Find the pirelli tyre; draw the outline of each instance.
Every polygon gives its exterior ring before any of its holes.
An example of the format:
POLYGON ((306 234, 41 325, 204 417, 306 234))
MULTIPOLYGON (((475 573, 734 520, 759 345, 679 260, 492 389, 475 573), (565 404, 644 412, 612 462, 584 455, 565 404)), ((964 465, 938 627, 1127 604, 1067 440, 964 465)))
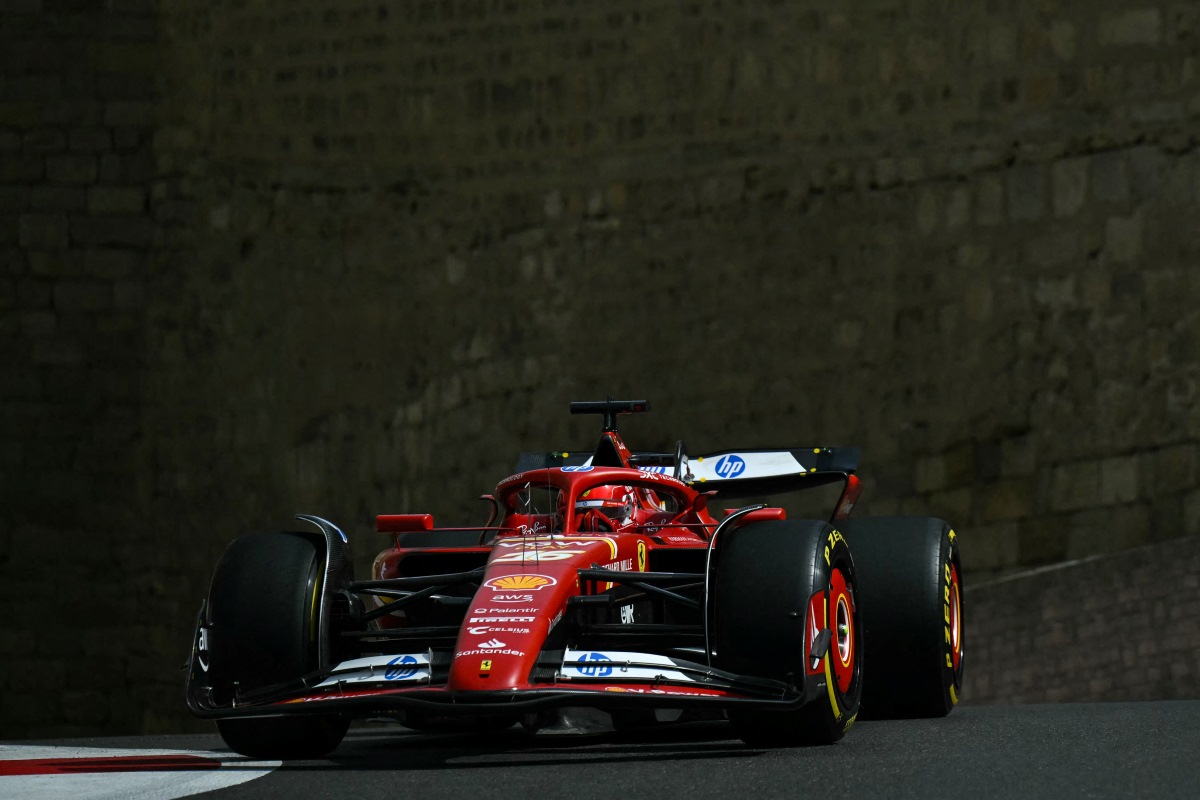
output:
POLYGON ((856 719, 862 690, 863 650, 856 595, 858 579, 850 549, 840 532, 824 521, 760 521, 723 534, 713 568, 710 633, 716 666, 739 674, 783 681, 811 697, 803 706, 785 711, 738 708, 729 710, 729 718, 740 738, 754 746, 826 745, 840 740, 856 719))
POLYGON ((959 701, 962 692, 964 639, 963 578, 957 535, 945 520, 923 517, 879 517, 841 521, 839 525, 853 549, 860 579, 858 596, 862 607, 867 667, 862 704, 864 716, 875 718, 945 717, 959 701))
MULTIPOLYGON (((225 704, 256 689, 295 680, 319 668, 319 647, 317 626, 325 553, 324 539, 318 534, 299 532, 251 534, 232 541, 220 559, 212 581, 207 608, 209 681, 215 702, 225 704)), ((260 718, 240 717, 217 720, 219 733, 230 748, 249 757, 292 759, 321 757, 336 748, 347 731, 349 720, 335 715, 318 714, 260 718)))

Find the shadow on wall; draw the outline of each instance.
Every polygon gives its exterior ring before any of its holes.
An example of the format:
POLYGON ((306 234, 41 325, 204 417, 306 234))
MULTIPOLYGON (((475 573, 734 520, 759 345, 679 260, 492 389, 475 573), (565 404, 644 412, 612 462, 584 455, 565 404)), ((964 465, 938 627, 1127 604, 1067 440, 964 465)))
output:
POLYGON ((965 610, 968 628, 965 703, 977 704, 1154 700, 1200 698, 1200 537, 1189 537, 1034 570, 966 589, 965 610))

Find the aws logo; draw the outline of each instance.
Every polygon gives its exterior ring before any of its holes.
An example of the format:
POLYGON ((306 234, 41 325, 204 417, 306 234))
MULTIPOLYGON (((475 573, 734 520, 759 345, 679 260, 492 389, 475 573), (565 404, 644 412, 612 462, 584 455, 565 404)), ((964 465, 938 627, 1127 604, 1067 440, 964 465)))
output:
POLYGON ((495 592, 490 600, 494 603, 517 603, 519 604, 532 603, 534 598, 532 594, 520 594, 495 592))
POLYGON ((511 575, 490 579, 483 584, 495 591, 537 591, 546 586, 554 586, 558 581, 552 577, 535 574, 520 574, 518 575, 511 575))

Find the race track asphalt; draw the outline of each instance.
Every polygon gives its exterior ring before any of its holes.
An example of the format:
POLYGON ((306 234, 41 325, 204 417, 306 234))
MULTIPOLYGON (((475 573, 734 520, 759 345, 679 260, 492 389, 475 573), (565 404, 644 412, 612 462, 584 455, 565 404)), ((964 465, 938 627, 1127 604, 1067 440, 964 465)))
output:
MULTIPOLYGON (((314 797, 505 800, 620 798, 755 800, 759 798, 1055 798, 1200 798, 1200 701, 1162 702, 959 708, 946 719, 860 722, 840 744, 823 748, 767 750, 744 746, 723 722, 702 722, 668 726, 642 733, 547 741, 525 735, 518 729, 485 736, 417 734, 395 725, 363 724, 327 760, 285 763, 269 775, 199 797, 286 800, 314 797)), ((221 750, 216 735, 73 740, 74 746, 221 750)), ((224 765, 236 769, 236 759, 223 754, 224 765)))

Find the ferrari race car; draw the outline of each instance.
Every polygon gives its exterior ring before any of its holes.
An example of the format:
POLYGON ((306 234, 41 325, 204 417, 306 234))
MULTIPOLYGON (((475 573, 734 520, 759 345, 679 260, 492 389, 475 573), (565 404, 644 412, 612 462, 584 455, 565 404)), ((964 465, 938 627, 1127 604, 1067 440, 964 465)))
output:
POLYGON ((618 729, 678 717, 727 718, 743 741, 760 747, 832 743, 842 738, 862 712, 875 717, 943 716, 960 698, 963 663, 962 571, 955 532, 943 520, 915 517, 847 519, 860 492, 857 448, 827 447, 726 451, 689 458, 681 441, 672 453, 630 452, 616 431, 617 415, 648 411, 646 401, 572 402, 571 413, 603 415, 603 431, 593 453, 527 453, 487 499, 492 515, 482 526, 437 528, 429 513, 380 515, 375 526, 394 541, 375 558, 370 579, 354 579, 347 535, 326 519, 298 514, 314 530, 261 533, 239 537, 223 552, 199 616, 187 675, 186 704, 198 716, 212 719, 229 748, 251 757, 316 758, 337 748, 353 719, 391 717, 414 729, 526 727, 536 732, 594 730, 604 722, 618 729), (756 502, 717 511, 713 505, 838 483, 841 491, 830 520, 788 519, 784 509, 756 502))

